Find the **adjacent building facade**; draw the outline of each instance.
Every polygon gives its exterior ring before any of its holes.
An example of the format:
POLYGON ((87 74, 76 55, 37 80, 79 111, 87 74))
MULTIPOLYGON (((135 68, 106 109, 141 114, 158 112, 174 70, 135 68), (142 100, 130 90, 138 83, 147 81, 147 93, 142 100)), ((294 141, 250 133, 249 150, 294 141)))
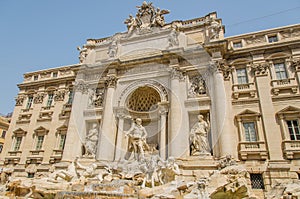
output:
POLYGON ((0 116, 0 136, 1 134, 0 141, 0 153, 2 153, 3 147, 5 142, 5 138, 7 133, 7 131, 9 127, 9 118, 4 117, 0 116))
POLYGON ((185 21, 164 22, 163 15, 169 11, 152 15, 146 6, 140 8, 135 18, 131 16, 125 21, 129 31, 100 39, 89 39, 80 50, 79 64, 26 73, 23 82, 17 86, 21 89, 16 99, 16 103, 1 159, 4 167, 12 166, 23 176, 28 165, 37 165, 37 171, 48 171, 53 164, 73 161, 78 156, 92 155, 98 161, 118 161, 124 158, 129 143, 124 132, 130 128, 133 119, 141 118, 148 133, 147 144, 164 159, 172 156, 177 159, 185 176, 192 176, 203 169, 217 169, 214 161, 229 155, 247 168, 252 178, 259 182, 257 187, 269 189, 276 180, 300 178, 300 54, 300 25, 294 25, 229 37, 224 37, 225 28, 215 12, 202 17, 185 21), (209 125, 208 140, 211 151, 207 154, 191 154, 190 132, 200 113, 209 125), (95 150, 88 155, 85 147, 88 131, 96 125, 99 132, 95 150))

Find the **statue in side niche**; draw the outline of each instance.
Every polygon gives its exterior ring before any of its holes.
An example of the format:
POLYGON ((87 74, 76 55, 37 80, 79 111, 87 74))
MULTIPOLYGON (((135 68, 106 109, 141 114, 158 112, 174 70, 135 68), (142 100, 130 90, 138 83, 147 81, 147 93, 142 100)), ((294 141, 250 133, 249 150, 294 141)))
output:
POLYGON ((190 132, 190 143, 191 155, 195 155, 208 154, 210 153, 210 148, 208 140, 209 122, 204 121, 204 116, 200 114, 199 116, 198 114, 198 120, 200 120, 196 123, 195 123, 190 132))
POLYGON ((86 136, 85 145, 84 143, 85 151, 84 156, 88 156, 95 157, 97 144, 98 136, 98 125, 95 123, 94 123, 86 136))

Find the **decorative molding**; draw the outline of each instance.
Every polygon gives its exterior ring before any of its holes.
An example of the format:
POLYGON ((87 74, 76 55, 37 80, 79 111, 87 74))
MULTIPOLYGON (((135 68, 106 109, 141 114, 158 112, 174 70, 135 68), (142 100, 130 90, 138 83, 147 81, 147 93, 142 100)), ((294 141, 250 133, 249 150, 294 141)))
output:
POLYGON ((57 90, 59 91, 55 91, 54 94, 54 101, 64 101, 65 93, 66 95, 66 90, 57 90))
POLYGON ((252 64, 250 65, 251 69, 254 73, 255 76, 263 76, 268 75, 268 69, 270 68, 270 64, 266 62, 262 62, 264 63, 252 64))
POLYGON ((25 97, 24 95, 20 95, 15 98, 16 103, 15 106, 22 106, 24 101, 25 97))
POLYGON ((300 58, 291 58, 287 61, 291 64, 291 68, 292 66, 296 71, 300 71, 300 58))
POLYGON ((45 94, 43 93, 38 93, 36 94, 35 94, 33 102, 35 103, 33 104, 39 104, 43 103, 43 98, 44 100, 45 94))

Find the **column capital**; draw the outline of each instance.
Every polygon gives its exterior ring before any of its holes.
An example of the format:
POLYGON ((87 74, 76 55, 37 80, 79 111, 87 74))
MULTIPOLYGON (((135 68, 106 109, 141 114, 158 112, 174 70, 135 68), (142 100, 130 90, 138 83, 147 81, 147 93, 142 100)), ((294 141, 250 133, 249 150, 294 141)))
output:
POLYGON ((185 79, 184 71, 176 67, 172 67, 171 70, 171 79, 177 79, 181 81, 184 81, 185 79))
POLYGON ((262 63, 251 64, 251 66, 250 66, 252 71, 253 71, 255 76, 264 76, 268 75, 268 70, 270 67, 270 63, 266 62, 262 62, 262 63))
POLYGON ((80 92, 84 94, 87 94, 88 92, 88 84, 83 80, 76 80, 74 86, 74 91, 76 92, 80 92))
POLYGON ((291 68, 292 66, 296 71, 300 71, 300 58, 291 58, 286 61, 290 64, 291 68))
POLYGON ((117 83, 117 77, 114 75, 110 76, 108 76, 105 81, 105 83, 106 87, 115 88, 117 83))
POLYGON ((221 73, 223 76, 225 81, 226 80, 230 80, 230 74, 233 68, 228 65, 225 59, 216 59, 218 60, 214 60, 210 61, 209 70, 213 73, 221 73))

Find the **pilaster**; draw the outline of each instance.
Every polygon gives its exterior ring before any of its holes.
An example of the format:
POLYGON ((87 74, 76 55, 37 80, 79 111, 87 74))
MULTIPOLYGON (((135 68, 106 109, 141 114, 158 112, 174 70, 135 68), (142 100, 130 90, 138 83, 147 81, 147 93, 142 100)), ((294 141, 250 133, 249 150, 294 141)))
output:
POLYGON ((270 159, 275 160, 281 160, 283 159, 281 147, 280 148, 282 142, 281 133, 279 128, 274 128, 277 124, 274 115, 275 110, 274 109, 272 99, 270 93, 271 89, 270 84, 271 80, 269 74, 269 63, 264 62, 260 62, 252 65, 251 67, 254 73, 255 77, 255 81, 259 98, 260 104, 260 109, 262 116, 262 121, 263 127, 265 131, 266 140, 272 140, 270 143, 269 141, 267 146, 270 158, 270 159))

